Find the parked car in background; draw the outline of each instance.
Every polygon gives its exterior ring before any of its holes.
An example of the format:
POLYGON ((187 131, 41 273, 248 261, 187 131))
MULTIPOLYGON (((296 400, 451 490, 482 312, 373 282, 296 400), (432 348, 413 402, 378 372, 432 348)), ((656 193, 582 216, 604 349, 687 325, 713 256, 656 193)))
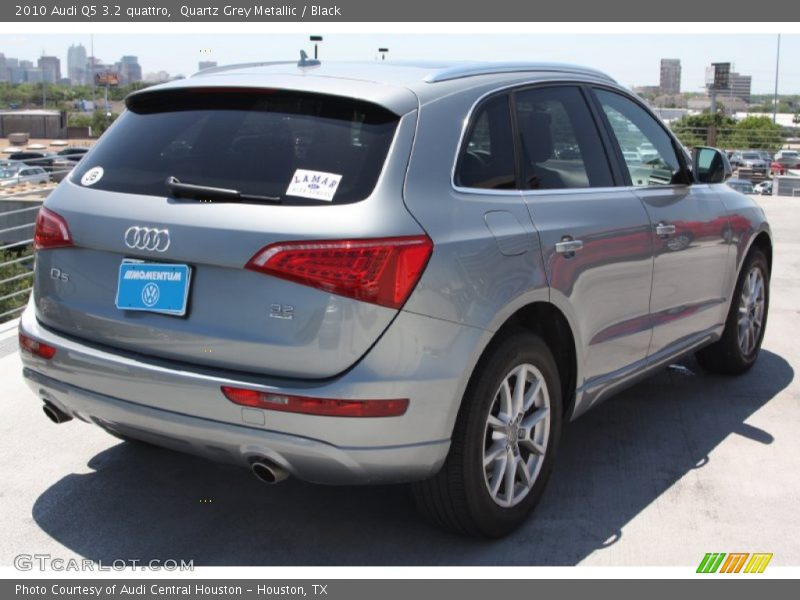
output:
POLYGON ((792 150, 782 150, 775 154, 774 158, 770 166, 770 171, 772 175, 784 175, 789 170, 800 170, 800 152, 792 150))
POLYGON ((83 157, 89 150, 89 148, 83 147, 68 147, 63 149, 56 153, 56 156, 61 157, 64 159, 74 162, 79 162, 83 157))
POLYGON ((730 179, 725 183, 730 187, 742 193, 747 194, 754 194, 754 187, 751 181, 742 179, 730 179))
MULTIPOLYGON (((275 484, 290 476, 320 484, 412 483, 416 503, 434 522, 462 534, 497 538, 519 527, 541 498, 557 455, 563 424, 649 374, 692 354, 707 371, 732 375, 745 373, 757 360, 767 320, 772 249, 769 225, 756 202, 723 185, 732 172, 726 156, 714 148, 698 148, 688 157, 673 134, 643 101, 602 72, 570 65, 462 63, 448 65, 364 63, 309 65, 305 58, 298 63, 241 65, 137 91, 126 98, 126 109, 98 145, 46 199, 36 222, 34 291, 18 326, 24 377, 47 417, 57 424, 77 417, 110 433, 248 467, 259 480, 275 484), (626 162, 623 147, 647 154, 638 165, 626 162)), ((52 449, 44 446, 29 461, 47 461, 52 449)), ((585 448, 586 467, 604 448, 585 448)))
POLYGON ((7 157, 11 160, 20 161, 32 166, 51 167, 55 159, 53 154, 31 151, 23 151, 11 154, 7 157))
POLYGON ((51 180, 48 172, 45 168, 36 166, 30 166, 22 164, 18 167, 5 169, 0 172, 0 187, 7 187, 24 183, 39 184, 47 183, 51 180))
POLYGON ((755 151, 735 151, 730 159, 731 165, 740 168, 746 168, 758 172, 765 173, 769 170, 770 163, 762 158, 759 152, 755 151))
POLYGON ((775 154, 773 158, 775 161, 779 161, 782 159, 790 159, 794 161, 800 162, 800 151, 794 150, 782 149, 775 154))
POLYGON ((773 183, 772 181, 764 181, 759 183, 754 186, 754 193, 761 195, 772 195, 773 183))

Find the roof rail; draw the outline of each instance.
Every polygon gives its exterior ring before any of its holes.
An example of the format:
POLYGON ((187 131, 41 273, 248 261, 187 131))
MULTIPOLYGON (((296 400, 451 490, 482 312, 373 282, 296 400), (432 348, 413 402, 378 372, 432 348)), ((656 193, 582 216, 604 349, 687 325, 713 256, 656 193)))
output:
POLYGON ((214 67, 210 67, 194 73, 191 77, 203 76, 211 74, 215 74, 243 68, 254 67, 258 67, 278 65, 282 65, 297 64, 296 61, 260 61, 262 62, 239 63, 214 67))
POLYGON ((574 65, 557 63, 511 62, 506 63, 496 62, 485 62, 483 63, 471 63, 452 66, 438 70, 425 77, 424 81, 428 83, 434 83, 475 76, 507 73, 542 72, 558 72, 593 76, 608 81, 616 83, 614 79, 602 72, 594 69, 574 65))

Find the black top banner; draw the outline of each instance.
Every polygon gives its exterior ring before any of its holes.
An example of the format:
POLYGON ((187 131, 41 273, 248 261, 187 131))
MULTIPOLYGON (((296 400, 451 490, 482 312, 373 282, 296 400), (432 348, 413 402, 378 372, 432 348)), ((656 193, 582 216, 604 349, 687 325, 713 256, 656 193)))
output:
POLYGON ((290 0, 280 3, 260 2, 256 0, 232 0, 223 4, 209 1, 165 0, 158 2, 143 0, 121 0, 106 3, 81 0, 34 0, 30 2, 13 2, 0 4, 0 19, 5 22, 322 22, 615 22, 779 22, 796 21, 800 16, 800 3, 782 3, 764 10, 742 0, 711 1, 679 0, 646 3, 639 0, 608 0, 601 2, 522 2, 518 0, 457 0, 433 2, 429 0, 404 0, 385 2, 373 0, 338 0, 316 4, 290 0))

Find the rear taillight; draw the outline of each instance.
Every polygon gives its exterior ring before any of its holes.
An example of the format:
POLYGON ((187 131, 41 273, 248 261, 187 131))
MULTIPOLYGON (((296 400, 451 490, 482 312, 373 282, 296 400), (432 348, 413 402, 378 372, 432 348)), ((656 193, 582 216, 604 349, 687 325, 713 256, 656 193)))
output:
POLYGON ((359 240, 286 242, 269 245, 258 252, 248 261, 245 268, 318 288, 328 292, 392 308, 401 307, 415 287, 426 265, 434 245, 428 236, 417 236, 359 240))
POLYGON ((251 389, 222 386, 222 393, 233 403, 244 406, 277 411, 323 416, 350 417, 390 417, 402 415, 407 411, 409 399, 350 400, 308 397, 269 393, 251 389))
POLYGON ((38 250, 72 246, 73 244, 66 220, 56 213, 42 206, 38 214, 35 227, 34 242, 34 249, 38 250))
POLYGON ((53 347, 38 341, 20 332, 19 335, 19 341, 20 349, 23 351, 49 360, 56 354, 56 348, 53 347))

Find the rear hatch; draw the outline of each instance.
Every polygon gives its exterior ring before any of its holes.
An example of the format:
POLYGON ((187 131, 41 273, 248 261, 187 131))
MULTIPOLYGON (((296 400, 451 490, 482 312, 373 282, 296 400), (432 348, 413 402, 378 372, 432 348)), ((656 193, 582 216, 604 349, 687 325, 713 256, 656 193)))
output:
POLYGON ((402 183, 413 137, 416 112, 400 116, 378 105, 352 98, 277 90, 222 88, 190 88, 141 93, 128 100, 128 109, 47 201, 36 267, 35 300, 39 321, 55 330, 100 344, 141 354, 228 369, 288 377, 325 378, 344 371, 363 355, 391 322, 425 265, 426 237, 402 204, 402 183), (404 278, 405 291, 398 291, 394 276, 404 278))

